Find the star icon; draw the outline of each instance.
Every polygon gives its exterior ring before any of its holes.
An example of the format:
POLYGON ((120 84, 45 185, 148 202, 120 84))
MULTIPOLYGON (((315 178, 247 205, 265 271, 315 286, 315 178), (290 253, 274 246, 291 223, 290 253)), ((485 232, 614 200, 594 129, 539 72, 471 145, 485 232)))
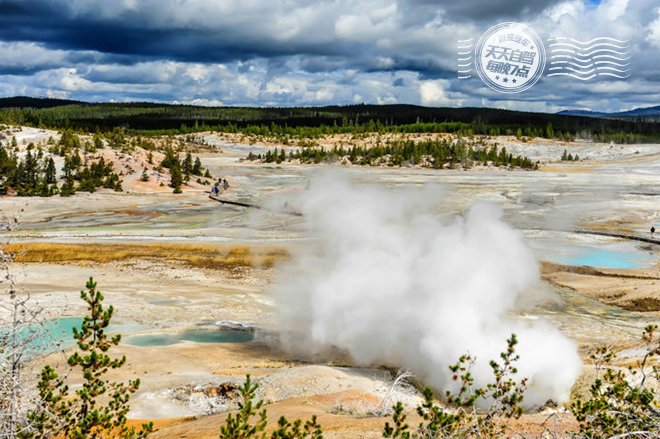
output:
POLYGON ((501 79, 500 78, 498 74, 495 78, 497 80, 501 79))
POLYGON ((534 46, 532 44, 530 47, 530 50, 534 50, 534 46))
POLYGON ((503 82, 507 83, 508 82, 508 78, 504 78, 503 81, 503 82))
POLYGON ((516 79, 513 79, 512 82, 515 83, 517 82, 516 79))

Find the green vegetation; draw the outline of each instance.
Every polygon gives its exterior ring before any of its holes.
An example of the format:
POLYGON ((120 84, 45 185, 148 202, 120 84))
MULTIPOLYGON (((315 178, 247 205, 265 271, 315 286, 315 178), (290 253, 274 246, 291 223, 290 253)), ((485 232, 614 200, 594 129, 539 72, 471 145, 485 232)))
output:
MULTIPOLYGON (((139 378, 125 383, 110 382, 104 377, 108 370, 122 368, 127 358, 113 358, 108 355, 109 350, 120 342, 120 335, 109 338, 105 333, 114 313, 113 307, 103 308, 103 296, 96 288, 96 284, 91 277, 80 297, 88 304, 89 314, 84 319, 80 329, 73 328, 78 348, 68 359, 69 366, 79 369, 83 378, 82 386, 73 392, 49 364, 43 368, 38 386, 39 398, 35 407, 28 412, 25 424, 13 438, 60 438, 73 439, 114 437, 128 439, 146 438, 153 430, 153 423, 143 424, 140 429, 126 426, 130 397, 140 386, 139 378)), ((499 359, 489 362, 494 379, 484 387, 476 388, 471 371, 477 360, 466 353, 449 369, 456 384, 454 391, 445 391, 445 405, 438 405, 431 389, 427 387, 422 392, 424 401, 415 409, 421 420, 415 429, 410 428, 402 403, 398 402, 392 407, 392 419, 383 426, 382 436, 386 438, 413 439, 464 438, 497 438, 510 436, 509 421, 521 417, 527 378, 518 379, 515 364, 520 358, 516 352, 517 338, 513 333, 499 359)), ((655 390, 648 380, 660 380, 657 366, 651 360, 660 353, 660 344, 655 334, 658 325, 648 325, 642 336, 648 347, 643 358, 629 367, 629 374, 609 366, 601 378, 602 367, 611 363, 615 355, 608 347, 601 347, 592 355, 598 375, 590 388, 590 397, 586 400, 577 399, 570 408, 578 423, 578 430, 570 432, 570 437, 596 439, 633 437, 650 438, 660 435, 660 415, 655 390)), ((273 431, 267 435, 268 417, 263 400, 256 401, 258 385, 251 382, 249 374, 241 387, 238 412, 229 414, 220 429, 220 439, 268 438, 273 439, 322 439, 323 431, 315 416, 305 422, 299 419, 292 422, 281 416, 273 431)), ((555 425, 555 430, 545 429, 549 437, 560 437, 564 432, 558 432, 555 425)))
MULTIPOLYGON (((35 146, 32 142, 28 145, 26 152, 20 151, 15 138, 7 145, 0 144, 0 193, 5 193, 7 188, 13 188, 19 196, 51 196, 58 193, 62 196, 69 196, 79 192, 93 192, 102 187, 119 192, 123 191, 121 173, 114 172, 113 165, 97 152, 106 145, 117 151, 118 157, 139 153, 139 149, 148 151, 147 161, 153 165, 153 152, 161 148, 167 156, 160 165, 175 173, 171 184, 176 193, 181 193, 181 184, 190 182, 191 176, 211 178, 209 171, 202 166, 200 159, 185 151, 185 144, 180 141, 175 150, 170 139, 166 139, 165 147, 158 148, 155 143, 140 136, 128 139, 121 128, 116 129, 103 135, 97 132, 93 136, 93 141, 81 141, 79 135, 71 129, 64 129, 57 144, 51 137, 46 145, 48 152, 44 151, 44 145, 35 146), (64 157, 62 184, 58 187, 57 171, 54 156, 64 157), (183 161, 179 157, 179 152, 186 152, 183 161)), ((141 176, 141 181, 150 181, 145 167, 141 176)))
POLYGON ((358 134, 368 132, 418 133, 427 132, 454 133, 460 135, 509 135, 527 139, 538 137, 565 140, 580 138, 602 142, 629 143, 656 142, 660 140, 660 123, 653 120, 646 121, 640 118, 630 120, 522 112, 483 108, 432 108, 409 105, 360 105, 317 107, 267 108, 229 107, 204 107, 143 103, 115 103, 91 104, 22 98, 0 101, 0 124, 19 124, 56 129, 77 129, 92 133, 99 131, 109 133, 119 127, 127 127, 130 132, 156 135, 187 134, 203 131, 240 132, 248 136, 289 137, 314 139, 322 135, 343 133, 358 134))
MULTIPOLYGON (((266 438, 268 436, 264 433, 268 423, 267 410, 258 411, 263 407, 263 400, 255 401, 258 384, 252 384, 248 374, 244 385, 239 388, 242 401, 239 402, 239 410, 234 417, 231 412, 220 429, 220 439, 266 438), (256 422, 250 419, 257 416, 256 422)), ((322 439, 322 429, 314 415, 311 420, 304 423, 299 419, 291 423, 282 415, 278 421, 278 427, 270 434, 270 439, 322 439)))
POLYGON ((118 192, 123 191, 119 175, 113 171, 113 167, 110 163, 106 163, 103 157, 88 165, 81 166, 82 162, 77 150, 65 157, 63 170, 65 181, 60 190, 60 196, 70 196, 77 191, 93 192, 99 187, 113 189, 118 192), (80 182, 77 186, 73 182, 80 182))
POLYGON ((165 146, 165 157, 159 165, 170 170, 170 187, 174 188, 173 192, 177 194, 182 192, 181 186, 185 182, 189 182, 191 175, 200 176, 200 177, 208 175, 210 177, 207 169, 205 174, 198 156, 193 163, 192 154, 188 152, 182 161, 170 145, 165 146))
POLYGON ((642 360, 629 367, 629 373, 608 367, 601 378, 602 367, 611 363, 615 355, 607 346, 599 348, 592 356, 597 368, 598 375, 590 388, 590 397, 587 401, 577 400, 571 406, 571 411, 579 423, 581 435, 591 439, 602 439, 612 437, 640 437, 645 438, 660 437, 660 414, 658 401, 653 387, 647 385, 647 380, 654 379, 657 385, 660 381, 658 366, 650 363, 652 358, 660 354, 660 344, 655 336, 658 325, 649 325, 644 329, 643 336, 648 348, 642 360))
POLYGON ((51 366, 47 365, 41 370, 41 379, 38 384, 39 398, 39 405, 28 413, 29 428, 20 436, 26 438, 48 438, 57 437, 71 439, 93 439, 111 437, 134 439, 146 438, 154 429, 151 423, 145 424, 138 430, 134 427, 126 427, 130 396, 139 388, 140 380, 136 378, 127 384, 109 381, 104 377, 108 370, 120 368, 126 363, 126 356, 112 359, 107 353, 111 347, 119 344, 121 335, 108 338, 105 330, 109 325, 114 312, 113 306, 104 309, 102 302, 104 298, 100 291, 96 291, 96 284, 91 277, 86 285, 87 291, 81 291, 81 297, 88 305, 89 314, 85 316, 80 329, 72 329, 79 349, 66 360, 70 367, 79 369, 83 378, 83 385, 71 395, 68 387, 51 366), (103 405, 101 398, 107 398, 107 402, 103 405))
POLYGON ((506 434, 507 428, 505 420, 520 417, 523 412, 521 404, 526 386, 526 378, 515 382, 514 377, 517 373, 514 363, 520 358, 514 351, 518 340, 514 333, 507 341, 507 350, 500 354, 500 363, 493 360, 490 364, 495 380, 484 388, 474 388, 474 380, 471 374, 471 368, 476 362, 469 354, 459 358, 458 362, 450 367, 454 381, 458 383, 458 392, 445 391, 446 400, 454 409, 448 410, 435 404, 433 391, 428 387, 423 390, 424 403, 416 408, 422 421, 415 432, 411 432, 400 401, 393 408, 393 426, 386 422, 383 432, 383 437, 388 438, 410 439, 458 437, 497 438, 506 434), (480 400, 489 406, 484 410, 477 410, 476 405, 480 400))
POLYGON ((34 144, 30 143, 27 148, 24 158, 20 159, 15 151, 10 151, 8 147, 0 146, 0 186, 6 186, 14 188, 20 196, 50 196, 58 192, 56 181, 56 174, 55 165, 52 157, 46 157, 40 148, 36 148, 34 144))
POLYGON ((404 164, 419 165, 440 169, 447 167, 451 169, 459 164, 464 168, 469 168, 475 164, 516 167, 527 169, 538 169, 538 165, 526 157, 514 156, 506 151, 505 147, 498 150, 497 146, 488 148, 482 143, 469 143, 460 139, 454 142, 450 140, 417 142, 411 141, 397 141, 371 146, 354 146, 350 148, 336 147, 328 149, 313 147, 304 148, 292 151, 287 155, 284 149, 269 151, 264 155, 255 155, 250 152, 246 158, 250 160, 259 160, 265 163, 281 163, 285 161, 298 160, 303 163, 340 162, 363 165, 374 165, 385 164, 389 166, 403 166, 404 164))

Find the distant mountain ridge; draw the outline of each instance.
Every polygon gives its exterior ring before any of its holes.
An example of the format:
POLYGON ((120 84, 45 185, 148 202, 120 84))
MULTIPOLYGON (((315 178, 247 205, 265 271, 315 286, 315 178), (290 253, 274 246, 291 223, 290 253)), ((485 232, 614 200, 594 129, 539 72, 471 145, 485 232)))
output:
POLYGON ((215 130, 251 130, 257 132, 296 132, 300 128, 317 128, 324 132, 358 129, 377 131, 386 129, 419 132, 423 131, 454 132, 464 135, 478 134, 541 137, 550 130, 563 138, 597 135, 602 139, 611 137, 618 142, 647 141, 660 141, 660 117, 650 116, 660 109, 640 109, 617 116, 606 115, 600 116, 596 112, 580 111, 577 115, 518 111, 483 107, 429 107, 406 104, 379 105, 363 104, 304 107, 207 107, 191 105, 147 102, 84 102, 72 100, 19 96, 0 99, 0 121, 4 123, 46 127, 55 129, 68 128, 79 129, 90 132, 111 131, 119 127, 126 130, 165 134, 215 130))
POLYGON ((628 111, 611 113, 599 112, 594 112, 586 110, 565 110, 557 113, 557 114, 574 116, 595 117, 620 118, 628 119, 634 117, 660 118, 660 105, 651 107, 638 108, 628 111))
POLYGON ((64 99, 48 98, 46 97, 42 98, 38 98, 23 96, 17 96, 11 97, 0 98, 0 108, 7 108, 11 107, 20 108, 48 108, 66 105, 76 105, 87 104, 84 102, 64 99))

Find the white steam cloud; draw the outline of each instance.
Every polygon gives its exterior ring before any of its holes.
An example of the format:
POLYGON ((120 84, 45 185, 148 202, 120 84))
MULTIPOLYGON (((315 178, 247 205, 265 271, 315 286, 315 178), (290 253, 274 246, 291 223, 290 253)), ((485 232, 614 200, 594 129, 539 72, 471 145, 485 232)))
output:
POLYGON ((557 402, 568 400, 571 387, 582 368, 575 344, 546 322, 521 318, 518 312, 525 306, 547 300, 547 291, 539 287, 538 263, 519 232, 502 221, 499 206, 477 203, 465 215, 448 218, 432 211, 445 195, 437 187, 411 188, 401 190, 348 183, 344 174, 327 174, 314 180, 299 202, 310 228, 312 238, 282 270, 282 276, 273 288, 280 310, 285 347, 300 353, 321 354, 333 348, 345 350, 359 364, 385 364, 410 370, 426 383, 442 391, 453 386, 447 366, 467 351, 478 359, 474 373, 476 385, 484 385, 492 379, 489 362, 505 349, 507 337, 514 331, 519 337, 519 377, 529 377, 528 406, 542 404, 550 398, 557 402))

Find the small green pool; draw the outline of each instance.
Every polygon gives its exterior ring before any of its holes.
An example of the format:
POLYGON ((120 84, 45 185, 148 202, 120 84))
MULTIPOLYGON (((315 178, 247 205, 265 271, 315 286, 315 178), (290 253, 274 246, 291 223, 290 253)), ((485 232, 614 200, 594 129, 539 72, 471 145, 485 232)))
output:
MULTIPOLYGON (((52 319, 44 321, 40 324, 33 324, 25 325, 19 328, 16 333, 19 339, 30 339, 27 355, 44 354, 51 353, 62 349, 66 349, 76 346, 76 341, 73 337, 73 327, 80 328, 83 321, 82 317, 61 317, 63 318, 52 319)), ((112 333, 125 333, 148 329, 149 326, 128 321, 123 323, 112 324, 107 328, 107 332, 112 333)), ((11 336, 11 331, 7 328, 0 328, 0 342, 5 338, 11 336)))
POLYGON ((199 343, 240 343, 252 341, 254 338, 254 332, 230 329, 213 329, 209 330, 197 329, 174 334, 158 334, 138 335, 124 338, 124 343, 135 346, 143 347, 172 345, 184 341, 189 341, 199 343))

